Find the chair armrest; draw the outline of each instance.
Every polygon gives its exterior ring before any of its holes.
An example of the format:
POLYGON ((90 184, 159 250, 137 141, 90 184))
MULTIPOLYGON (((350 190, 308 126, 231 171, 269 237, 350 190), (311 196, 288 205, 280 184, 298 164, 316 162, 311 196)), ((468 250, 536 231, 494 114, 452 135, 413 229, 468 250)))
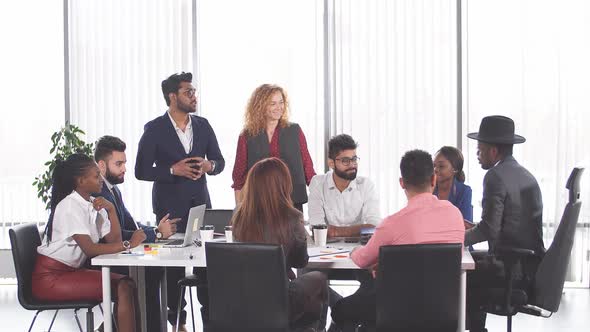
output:
POLYGON ((496 247, 493 256, 498 260, 503 262, 506 272, 512 272, 514 266, 522 260, 528 258, 537 256, 536 252, 529 249, 510 247, 496 247))
POLYGON ((505 271, 507 284, 508 288, 511 288, 514 275, 513 274, 515 266, 523 260, 537 256, 534 250, 520 248, 508 247, 497 247, 494 251, 494 257, 500 261, 503 262, 505 271))
POLYGON ((536 255, 535 251, 528 249, 519 248, 505 247, 499 247, 494 250, 496 256, 500 258, 502 257, 511 258, 521 259, 527 257, 535 256, 536 255))
POLYGON ((527 258, 536 256, 535 251, 529 249, 509 247, 497 247, 494 251, 494 256, 504 263, 505 281, 505 286, 504 303, 505 307, 508 311, 512 311, 513 309, 511 301, 515 278, 513 273, 516 265, 518 263, 522 260, 527 258))

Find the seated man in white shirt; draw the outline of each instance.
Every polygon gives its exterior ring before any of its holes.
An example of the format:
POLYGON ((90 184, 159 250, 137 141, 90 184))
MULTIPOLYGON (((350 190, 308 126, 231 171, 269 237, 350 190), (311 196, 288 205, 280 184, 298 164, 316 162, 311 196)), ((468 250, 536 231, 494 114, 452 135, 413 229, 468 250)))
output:
POLYGON ((342 134, 331 138, 328 144, 328 165, 332 170, 323 175, 317 175, 313 177, 309 186, 310 190, 308 205, 309 222, 311 225, 328 224, 328 237, 359 237, 361 228, 373 227, 377 226, 381 219, 379 213, 379 199, 374 183, 366 177, 357 176, 358 164, 359 159, 356 154, 357 144, 350 135, 342 134))
MULTIPOLYGON (((328 225, 328 237, 359 237, 362 228, 374 227, 378 225, 381 220, 379 213, 379 199, 374 183, 366 177, 357 176, 358 164, 359 159, 356 154, 357 144, 351 136, 344 134, 331 137, 328 143, 328 165, 332 170, 323 175, 317 175, 313 177, 309 186, 310 190, 308 205, 309 223, 313 225, 324 224, 328 225)), ((329 279, 351 280, 355 279, 361 282, 361 288, 370 287, 373 280, 370 274, 365 270, 338 270, 325 270, 329 279)), ((331 306, 343 297, 330 288, 329 305, 331 306)), ((327 307, 321 319, 324 325, 327 313, 327 307)))

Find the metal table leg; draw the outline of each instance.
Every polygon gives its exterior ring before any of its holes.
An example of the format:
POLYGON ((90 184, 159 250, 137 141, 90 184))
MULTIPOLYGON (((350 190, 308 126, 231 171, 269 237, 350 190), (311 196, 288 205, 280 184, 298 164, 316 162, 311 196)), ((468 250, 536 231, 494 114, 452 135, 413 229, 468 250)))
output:
POLYGON ((466 271, 462 269, 460 278, 459 303, 459 318, 457 332, 465 332, 466 312, 466 271))
POLYGON ((160 303, 161 307, 160 316, 161 331, 167 331, 167 275, 167 271, 166 267, 163 267, 164 271, 162 277, 160 281, 160 303))
POLYGON ((104 332, 112 332, 112 322, 111 291, 110 266, 102 266, 102 289, 103 295, 104 317, 104 332))

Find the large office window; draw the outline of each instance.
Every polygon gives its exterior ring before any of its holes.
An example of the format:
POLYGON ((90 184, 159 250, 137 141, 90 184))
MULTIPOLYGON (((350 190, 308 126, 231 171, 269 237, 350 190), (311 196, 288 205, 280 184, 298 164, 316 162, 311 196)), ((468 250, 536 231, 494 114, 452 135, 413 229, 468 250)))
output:
POLYGON ((256 87, 265 83, 275 83, 286 89, 291 102, 290 120, 299 123, 305 134, 316 172, 323 173, 324 167, 323 40, 323 1, 273 0, 218 0, 214 1, 199 1, 197 9, 198 35, 197 42, 199 65, 200 114, 207 118, 216 132, 227 166, 221 174, 207 179, 214 208, 231 208, 235 207, 231 173, 233 169, 238 137, 242 129, 244 112, 248 99, 256 87))
POLYGON ((400 158, 405 151, 418 148, 433 153, 444 145, 456 145, 457 119, 457 56, 456 1, 446 0, 429 0, 425 1, 403 0, 396 1, 378 0, 345 0, 330 2, 333 20, 330 25, 330 79, 333 83, 331 93, 331 134, 349 133, 359 142, 358 154, 360 158, 359 174, 367 175, 376 182, 381 202, 381 214, 385 216, 393 213, 406 205, 406 198, 398 183, 400 158))
MULTIPOLYGON (((465 1, 467 8, 464 19, 467 29, 465 37, 466 63, 465 99, 467 124, 470 131, 477 131, 481 118, 487 115, 498 114, 509 116, 515 120, 517 132, 528 138, 524 144, 515 145, 514 157, 535 175, 543 192, 545 246, 550 244, 567 200, 566 179, 574 166, 589 166, 590 154, 585 143, 590 141, 590 131, 586 130, 590 119, 590 80, 590 23, 587 18, 590 8, 588 1, 559 1, 555 0, 539 1, 516 1, 512 0, 494 1, 465 1)), ((590 238, 588 228, 590 220, 590 208, 583 204, 567 280, 588 286, 589 269, 587 259, 590 238)), ((474 191, 474 215, 479 216, 481 212, 482 181, 485 171, 481 170, 476 158, 477 142, 465 139, 466 160, 468 167, 468 180, 474 191)), ((590 197, 590 181, 587 173, 583 175, 582 197, 590 197)))
POLYGON ((87 132, 89 141, 95 141, 98 137, 109 134, 119 137, 127 143, 127 171, 125 183, 121 186, 127 206, 136 219, 142 221, 154 221, 151 204, 151 182, 138 181, 133 174, 138 143, 145 123, 165 112, 167 108, 160 87, 161 81, 172 73, 193 70, 193 46, 192 0, 128 0, 124 1, 112 0, 70 0, 69 16, 71 122, 78 125, 87 132))
POLYGON ((31 185, 35 176, 45 171, 43 163, 49 159, 49 151, 51 147, 50 135, 64 124, 63 20, 62 1, 30 0, 26 1, 0 1, 0 43, 2 47, 0 66, 2 77, 0 81, 0 94, 2 102, 2 121, 0 121, 0 154, 2 158, 0 165, 0 249, 9 248, 8 229, 16 224, 28 222, 45 222, 48 215, 45 210, 45 206, 36 195, 36 188, 31 185))
POLYGON ((159 83, 172 72, 193 71, 199 99, 198 114, 207 118, 214 129, 226 161, 226 169, 219 175, 207 178, 214 208, 234 208, 231 174, 238 136, 241 130, 244 109, 251 92, 261 83, 275 83, 284 87, 290 95, 292 120, 300 123, 307 137, 310 151, 318 169, 323 170, 323 130, 322 23, 323 1, 202 1, 178 0, 156 1, 83 1, 71 0, 70 9, 71 121, 86 130, 91 141, 105 134, 121 137, 127 143, 128 171, 123 189, 126 203, 136 219, 154 221, 151 209, 151 183, 137 181, 133 174, 137 144, 147 121, 163 113, 166 109, 159 83))

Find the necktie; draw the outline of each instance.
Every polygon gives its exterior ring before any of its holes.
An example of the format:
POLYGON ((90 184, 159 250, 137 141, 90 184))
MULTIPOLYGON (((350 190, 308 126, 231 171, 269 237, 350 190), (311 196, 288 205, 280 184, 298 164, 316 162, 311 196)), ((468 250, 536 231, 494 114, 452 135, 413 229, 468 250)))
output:
MULTIPOLYGON (((115 207, 117 211, 117 216, 119 217, 120 221, 119 221, 123 228, 125 228, 125 222, 124 217, 125 217, 123 208, 123 204, 121 194, 119 189, 115 186, 113 186, 112 190, 115 201, 115 207)), ((131 218, 131 222, 132 220, 135 227, 135 229, 140 229, 139 225, 131 218)))
POLYGON ((121 195, 119 189, 115 186, 113 186, 112 190, 115 201, 115 207, 118 212, 118 216, 121 217, 122 201, 121 195))

